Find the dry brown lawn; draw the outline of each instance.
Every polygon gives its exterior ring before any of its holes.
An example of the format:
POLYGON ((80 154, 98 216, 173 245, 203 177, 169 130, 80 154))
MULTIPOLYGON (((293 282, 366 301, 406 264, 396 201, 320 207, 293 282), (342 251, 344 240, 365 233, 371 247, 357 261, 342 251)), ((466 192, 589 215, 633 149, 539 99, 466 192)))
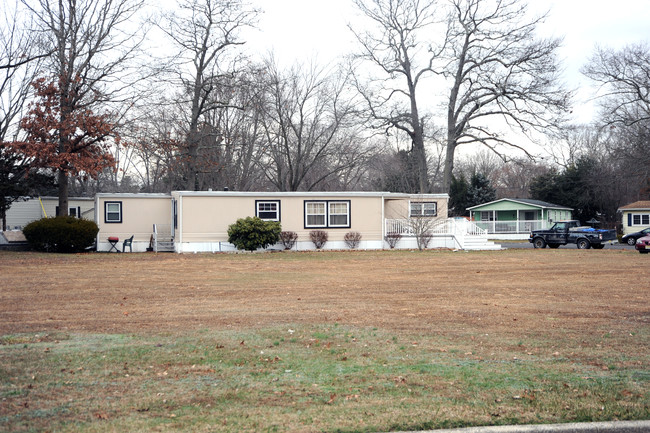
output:
POLYGON ((647 327, 650 320, 650 257, 630 251, 561 249, 557 250, 512 250, 496 252, 402 251, 189 255, 163 254, 107 254, 59 255, 28 253, 0 253, 0 273, 3 287, 0 291, 0 334, 53 330, 113 333, 131 332, 140 333, 174 332, 207 328, 255 328, 287 323, 337 323, 419 333, 453 333, 480 330, 485 333, 514 334, 572 332, 588 334, 619 330, 625 332, 634 327, 647 327))
POLYGON ((296 431, 396 431, 480 425, 545 423, 648 418, 650 372, 650 256, 622 250, 566 250, 513 250, 493 252, 400 251, 177 255, 173 254, 105 254, 64 255, 1 252, 0 260, 0 431, 118 432, 183 431, 296 431))

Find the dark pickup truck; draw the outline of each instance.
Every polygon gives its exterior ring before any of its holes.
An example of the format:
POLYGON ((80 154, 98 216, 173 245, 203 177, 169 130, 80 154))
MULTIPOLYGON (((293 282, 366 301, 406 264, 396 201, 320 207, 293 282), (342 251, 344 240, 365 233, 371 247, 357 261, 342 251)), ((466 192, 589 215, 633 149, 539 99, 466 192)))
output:
POLYGON ((602 249, 606 243, 611 243, 617 239, 615 230, 606 230, 580 226, 580 222, 575 220, 557 222, 549 229, 532 231, 529 238, 529 242, 533 243, 535 248, 544 248, 548 245, 551 248, 557 248, 561 245, 573 243, 580 249, 587 249, 591 248, 598 249, 602 249))

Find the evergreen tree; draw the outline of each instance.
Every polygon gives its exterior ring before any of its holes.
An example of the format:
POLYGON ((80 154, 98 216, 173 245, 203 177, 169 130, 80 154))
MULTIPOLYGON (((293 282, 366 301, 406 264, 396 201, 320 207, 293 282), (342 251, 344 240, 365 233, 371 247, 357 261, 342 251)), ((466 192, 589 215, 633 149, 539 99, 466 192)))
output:
POLYGON ((467 192, 467 207, 471 207, 496 200, 496 189, 492 187, 488 178, 483 173, 474 173, 472 176, 467 192))
POLYGON ((452 175, 452 180, 450 188, 449 213, 452 216, 463 216, 467 215, 467 202, 469 185, 463 173, 458 177, 452 175))

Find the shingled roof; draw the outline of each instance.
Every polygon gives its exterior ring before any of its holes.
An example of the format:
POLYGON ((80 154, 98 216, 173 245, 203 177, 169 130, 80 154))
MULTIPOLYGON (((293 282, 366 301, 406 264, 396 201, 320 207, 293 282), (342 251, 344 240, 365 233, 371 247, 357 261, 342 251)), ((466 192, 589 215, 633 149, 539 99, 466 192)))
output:
POLYGON ((620 206, 619 210, 650 210, 650 201, 638 201, 621 207, 620 206))

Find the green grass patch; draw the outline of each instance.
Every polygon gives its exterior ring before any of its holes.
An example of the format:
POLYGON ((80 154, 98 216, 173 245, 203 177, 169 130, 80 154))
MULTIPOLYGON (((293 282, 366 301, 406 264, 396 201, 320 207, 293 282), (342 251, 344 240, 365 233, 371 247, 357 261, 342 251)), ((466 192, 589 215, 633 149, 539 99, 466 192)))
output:
POLYGON ((335 324, 260 329, 234 332, 203 330, 183 335, 143 336, 139 335, 33 334, 0 336, 0 431, 118 432, 181 431, 325 431, 362 432, 429 429, 487 425, 637 419, 650 418, 648 359, 604 348, 595 359, 593 351, 578 349, 564 356, 553 352, 551 341, 524 340, 502 341, 498 346, 478 344, 474 336, 397 335, 377 329, 352 328, 335 324))

